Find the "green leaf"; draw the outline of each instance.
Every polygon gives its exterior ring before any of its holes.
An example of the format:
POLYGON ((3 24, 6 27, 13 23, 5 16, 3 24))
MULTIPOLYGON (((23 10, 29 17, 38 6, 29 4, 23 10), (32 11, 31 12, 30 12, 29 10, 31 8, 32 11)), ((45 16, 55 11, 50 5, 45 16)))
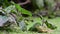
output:
POLYGON ((54 25, 50 23, 49 24, 46 20, 45 24, 46 24, 48 28, 52 29, 56 29, 58 27, 54 25))
POLYGON ((11 5, 10 1, 8 0, 0 0, 0 5, 4 8, 5 8, 10 5, 11 5))
POLYGON ((49 19, 48 22, 57 26, 57 29, 53 30, 55 31, 50 34, 59 34, 60 32, 60 17, 55 17, 57 18, 49 19))
POLYGON ((13 13, 14 12, 16 12, 15 6, 13 5, 11 5, 7 7, 3 10, 7 13, 10 13, 13 9, 13 13), (15 11, 14 11, 14 10, 15 10, 15 11))
POLYGON ((32 13, 29 11, 23 8, 18 4, 15 4, 16 9, 23 14, 28 14, 26 15, 32 16, 32 13))
POLYGON ((41 22, 42 22, 40 18, 29 18, 33 20, 33 22, 29 21, 27 22, 29 23, 27 27, 27 31, 28 30, 36 24, 36 23, 41 24, 41 22))

